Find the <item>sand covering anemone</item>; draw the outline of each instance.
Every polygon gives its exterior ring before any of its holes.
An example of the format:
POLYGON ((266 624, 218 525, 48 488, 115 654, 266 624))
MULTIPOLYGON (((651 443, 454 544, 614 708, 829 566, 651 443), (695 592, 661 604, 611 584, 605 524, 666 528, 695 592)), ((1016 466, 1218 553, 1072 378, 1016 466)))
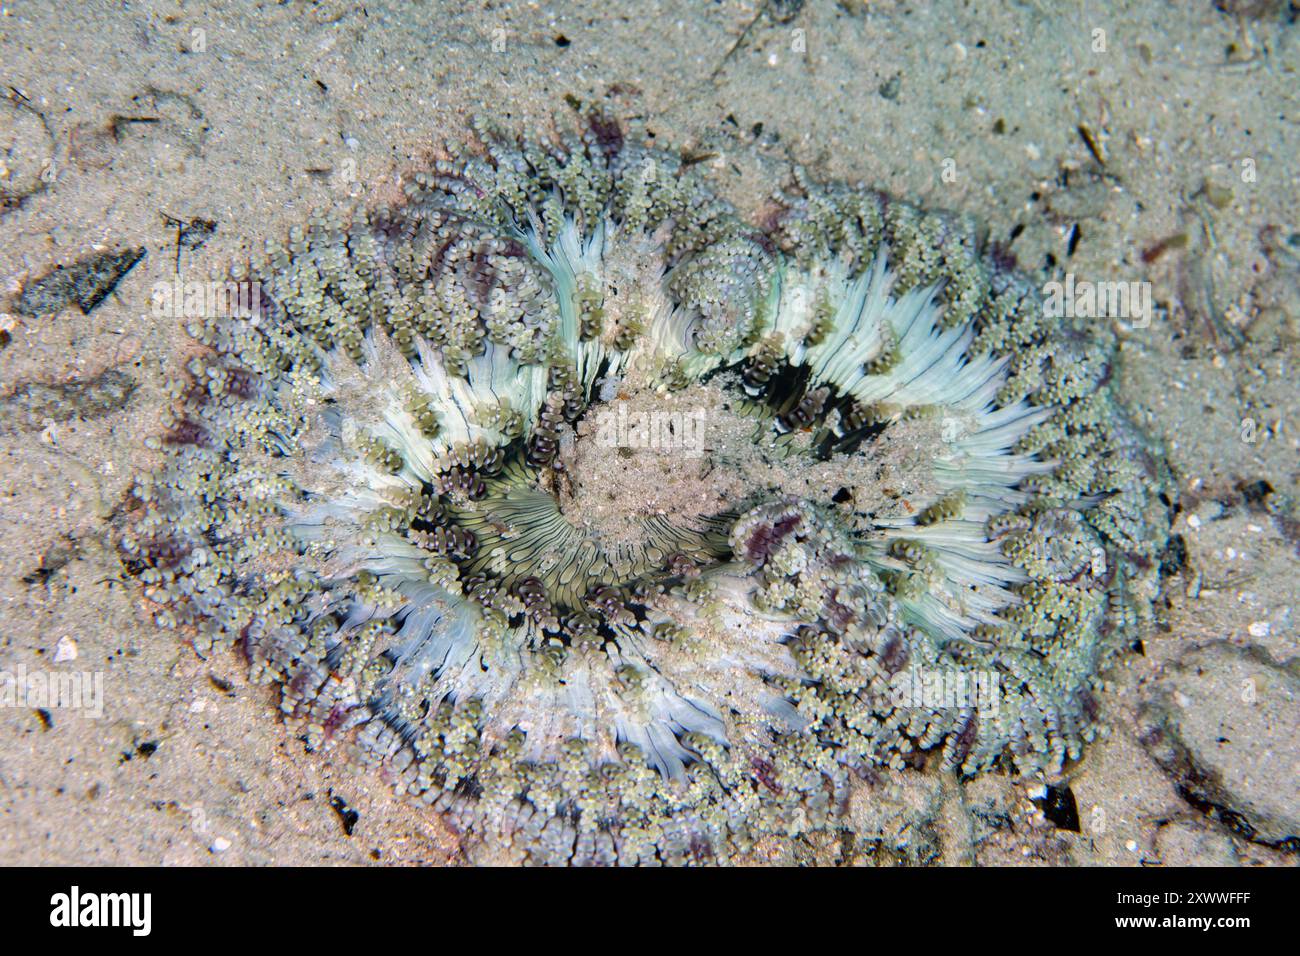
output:
POLYGON ((857 771, 930 758, 969 774, 992 766, 1057 769, 1093 734, 1099 669, 1150 612, 1156 555, 1167 533, 1158 466, 1113 401, 1106 344, 1045 317, 1037 291, 985 252, 967 224, 867 190, 816 184, 798 170, 761 227, 743 220, 676 156, 625 140, 617 126, 594 119, 584 134, 553 142, 519 141, 479 127, 475 146, 410 180, 402 207, 314 219, 233 280, 258 284, 259 318, 214 317, 189 329, 205 348, 176 383, 160 471, 137 481, 125 554, 163 623, 184 628, 199 649, 234 644, 316 749, 345 735, 410 793, 446 813, 470 847, 536 862, 732 861, 765 836, 803 837, 847 825, 842 810, 857 771), (982 674, 986 695, 912 693, 922 687, 973 688, 982 674))

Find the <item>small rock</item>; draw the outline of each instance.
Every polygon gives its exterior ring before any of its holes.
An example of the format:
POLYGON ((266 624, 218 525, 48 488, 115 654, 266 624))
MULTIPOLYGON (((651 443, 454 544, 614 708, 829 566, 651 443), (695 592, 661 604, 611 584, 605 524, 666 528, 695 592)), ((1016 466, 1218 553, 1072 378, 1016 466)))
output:
POLYGON ((804 7, 804 0, 769 0, 767 10, 774 20, 779 23, 787 23, 794 19, 804 7))
POLYGON ((1300 679, 1292 670, 1278 666, 1261 650, 1218 642, 1189 650, 1155 683, 1139 711, 1143 744, 1169 775, 1190 803, 1249 838, 1272 845, 1300 837, 1300 781, 1294 767, 1294 733, 1300 722, 1300 679))
POLYGON ((96 253, 66 266, 60 266, 25 287, 14 305, 17 312, 32 317, 54 313, 74 303, 85 314, 90 314, 117 286, 123 278, 146 254, 145 248, 131 248, 113 253, 96 253))
POLYGON ((135 379, 118 369, 110 369, 91 379, 62 383, 33 382, 20 385, 11 394, 0 400, 0 434, 19 428, 48 429, 51 423, 65 422, 75 417, 90 419, 119 410, 127 404, 136 388, 135 379))
POLYGON ((78 655, 77 643, 70 637, 64 636, 57 642, 53 659, 55 663, 62 663, 76 660, 78 655))

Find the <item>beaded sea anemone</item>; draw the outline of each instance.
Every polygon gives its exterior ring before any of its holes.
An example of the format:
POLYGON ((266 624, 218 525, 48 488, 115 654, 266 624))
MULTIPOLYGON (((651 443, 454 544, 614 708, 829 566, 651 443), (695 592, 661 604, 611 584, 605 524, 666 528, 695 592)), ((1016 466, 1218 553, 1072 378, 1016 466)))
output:
POLYGON ((766 838, 817 840, 849 826, 844 805, 872 768, 932 761, 961 772, 1058 770, 1094 733, 1100 670, 1149 615, 1166 525, 1159 467, 1113 401, 1106 343, 1045 315, 1039 292, 985 248, 965 222, 862 189, 815 184, 799 170, 757 224, 745 221, 682 159, 626 140, 615 125, 596 119, 582 137, 539 143, 480 130, 476 147, 410 180, 404 204, 340 219, 320 215, 233 280, 257 289, 257 318, 209 318, 189 330, 206 349, 189 362, 161 441, 165 463, 133 489, 134 523, 122 546, 161 622, 181 628, 200 650, 231 644, 281 693, 281 708, 314 749, 346 737, 408 792, 446 814, 472 854, 538 862, 734 861, 766 838), (915 693, 945 684, 986 693, 915 693))

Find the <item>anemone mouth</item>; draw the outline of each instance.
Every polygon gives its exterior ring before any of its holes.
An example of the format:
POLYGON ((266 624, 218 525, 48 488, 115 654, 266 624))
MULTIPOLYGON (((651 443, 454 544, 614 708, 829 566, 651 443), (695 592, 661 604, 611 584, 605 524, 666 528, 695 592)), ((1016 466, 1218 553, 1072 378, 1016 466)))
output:
POLYGON ((270 322, 217 316, 191 331, 210 349, 181 382, 163 470, 137 483, 138 523, 122 548, 160 605, 159 621, 197 628, 200 640, 238 644, 259 675, 282 686, 284 711, 304 720, 309 747, 348 731, 395 771, 400 787, 451 814, 470 833, 543 860, 727 858, 763 834, 827 826, 853 770, 932 750, 967 773, 1008 761, 1024 768, 1059 766, 1091 735, 1097 673, 1115 639, 1149 608, 1149 560, 1164 528, 1142 485, 1158 478, 1108 394, 1105 349, 1046 323, 1034 290, 985 256, 962 223, 885 197, 797 180, 770 230, 744 223, 673 156, 594 134, 584 141, 542 145, 483 134, 485 152, 414 177, 404 208, 311 222, 255 271, 270 322), (985 680, 985 697, 905 694, 936 674, 940 682, 985 680))

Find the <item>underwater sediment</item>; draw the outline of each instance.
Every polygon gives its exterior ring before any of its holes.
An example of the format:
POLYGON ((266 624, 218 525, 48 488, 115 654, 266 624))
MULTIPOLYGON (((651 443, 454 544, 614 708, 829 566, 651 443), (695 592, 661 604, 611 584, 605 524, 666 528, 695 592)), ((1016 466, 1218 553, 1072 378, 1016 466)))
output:
POLYGON ((984 245, 968 221, 861 188, 816 183, 798 169, 759 223, 745 221, 678 157, 628 140, 617 125, 596 117, 581 135, 537 142, 478 127, 473 144, 410 180, 400 207, 317 216, 230 278, 255 296, 253 315, 213 315, 188 326, 203 349, 174 381, 159 470, 137 479, 123 552, 163 625, 181 629, 200 651, 233 646, 279 698, 312 750, 347 736, 406 793, 444 813, 466 842, 512 860, 548 863, 730 862, 767 837, 800 838, 849 826, 842 808, 856 776, 929 758, 957 772, 1059 770, 1094 735, 1103 667, 1149 620, 1168 523, 1163 466, 1115 403, 1106 330, 1046 315, 1038 288, 984 245))

